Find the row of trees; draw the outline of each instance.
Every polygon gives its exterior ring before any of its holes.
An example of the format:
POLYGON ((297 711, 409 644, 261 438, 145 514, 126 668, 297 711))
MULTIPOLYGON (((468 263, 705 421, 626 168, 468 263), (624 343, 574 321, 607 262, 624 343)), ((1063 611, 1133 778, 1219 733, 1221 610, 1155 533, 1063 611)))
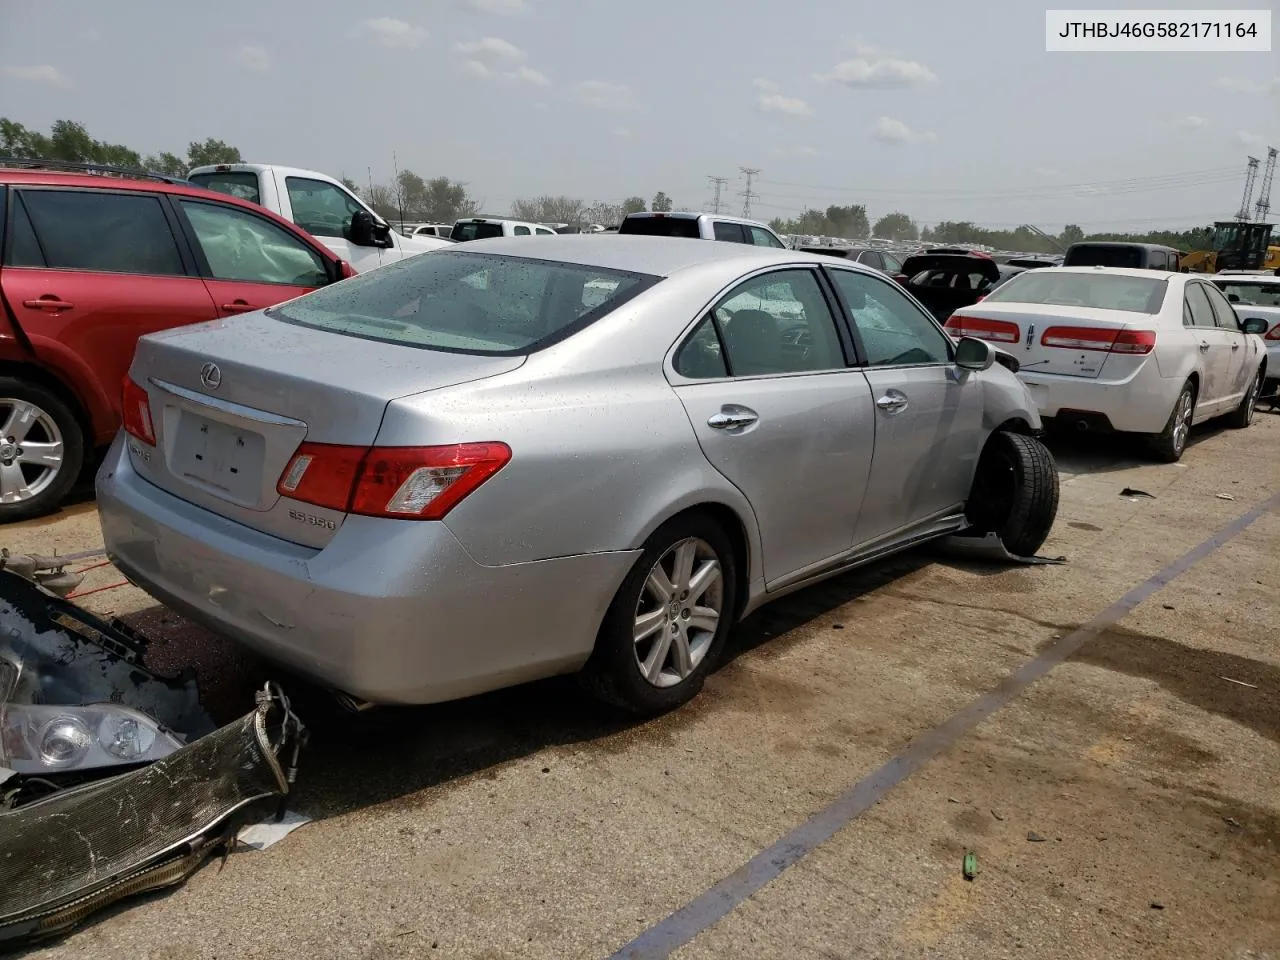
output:
POLYGON ((153 171, 180 178, 192 167, 210 164, 239 162, 242 158, 238 149, 214 138, 190 142, 185 156, 164 152, 145 156, 128 147, 94 139, 82 124, 66 120, 55 121, 48 134, 29 129, 20 123, 0 117, 0 155, 25 159, 45 159, 76 163, 90 163, 153 171))
POLYGON ((1213 233, 1212 225, 1185 231, 1154 231, 1143 233, 1087 233, 1077 224, 1068 224, 1052 241, 1028 226, 1020 226, 1014 230, 988 229, 968 221, 946 221, 922 228, 904 212, 892 212, 871 223, 864 205, 834 206, 822 210, 811 209, 790 220, 775 218, 770 225, 780 233, 860 239, 872 236, 899 241, 921 240, 947 244, 988 246, 995 249, 1047 253, 1085 239, 1158 243, 1184 250, 1208 249, 1213 233))
MULTIPOLYGON (((240 149, 214 138, 189 142, 185 155, 166 152, 144 155, 124 145, 94 139, 82 123, 66 120, 55 121, 47 135, 6 118, 0 118, 0 155, 26 159, 38 158, 77 163, 93 163, 158 172, 179 178, 195 166, 242 161, 240 149)), ((991 230, 967 221, 946 221, 922 228, 906 213, 895 211, 871 222, 864 204, 806 210, 793 220, 775 219, 770 223, 778 233, 855 238, 872 236, 901 241, 921 240, 1033 252, 1052 252, 1055 245, 1025 225, 1014 230, 991 230)), ((470 196, 464 183, 445 177, 426 179, 406 169, 389 184, 372 184, 364 198, 372 208, 387 219, 446 223, 479 213, 485 204, 470 196)), ((639 195, 620 202, 589 202, 566 196, 542 196, 514 201, 509 214, 517 219, 545 223, 616 225, 626 214, 647 209, 660 212, 673 210, 673 201, 661 190, 648 203, 639 195)), ((1123 240, 1159 243, 1185 250, 1206 249, 1212 236, 1212 226, 1179 232, 1157 231, 1139 234, 1089 233, 1088 239, 1123 240)), ((1087 238, 1081 227, 1069 223, 1056 239, 1061 246, 1087 238)), ((344 183, 354 192, 361 192, 355 182, 344 176, 344 183)))

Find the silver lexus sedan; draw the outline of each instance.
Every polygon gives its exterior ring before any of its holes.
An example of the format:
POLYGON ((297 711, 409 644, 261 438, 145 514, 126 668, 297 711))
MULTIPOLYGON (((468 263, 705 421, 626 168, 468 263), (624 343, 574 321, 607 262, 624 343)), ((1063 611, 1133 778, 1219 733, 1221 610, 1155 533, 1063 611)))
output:
POLYGON ((726 243, 638 236, 580 236, 479 241, 402 261, 266 310, 143 337, 123 386, 124 425, 97 477, 97 492, 107 553, 128 578, 181 613, 349 696, 369 702, 422 703, 457 698, 550 675, 580 671, 589 690, 640 715, 669 710, 696 694, 737 619, 788 591, 901 549, 965 529, 997 533, 1012 552, 1032 553, 1045 541, 1056 514, 1059 482, 1052 458, 1035 438, 1041 422, 1012 360, 981 339, 951 340, 920 305, 882 273, 827 257, 726 243))

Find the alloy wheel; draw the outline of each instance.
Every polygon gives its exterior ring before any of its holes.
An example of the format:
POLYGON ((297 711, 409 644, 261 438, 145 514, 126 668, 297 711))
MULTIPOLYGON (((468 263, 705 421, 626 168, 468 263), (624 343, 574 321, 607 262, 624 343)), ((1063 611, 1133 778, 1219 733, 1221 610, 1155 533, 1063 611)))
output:
POLYGON ((688 538, 675 544, 660 557, 646 577, 636 609, 633 634, 635 659, 641 674, 651 684, 658 687, 672 687, 686 680, 703 661, 717 633, 724 606, 724 584, 720 560, 712 547, 701 538, 688 538))
POLYGON ((1173 440, 1175 449, 1180 453, 1185 446, 1189 434, 1192 411, 1192 394, 1188 391, 1184 391, 1180 396, 1175 414, 1173 432, 1173 440))
POLYGON ((64 438, 53 417, 39 406, 24 400, 0 397, 0 458, 0 503, 21 503, 40 495, 55 481, 62 469, 64 456, 64 438))

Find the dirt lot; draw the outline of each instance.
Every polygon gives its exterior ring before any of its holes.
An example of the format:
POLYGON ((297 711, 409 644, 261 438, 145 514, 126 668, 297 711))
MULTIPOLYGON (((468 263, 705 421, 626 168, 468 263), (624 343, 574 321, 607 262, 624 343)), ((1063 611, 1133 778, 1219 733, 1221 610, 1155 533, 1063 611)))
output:
MULTIPOLYGON (((780 601, 737 629, 729 659, 692 706, 650 724, 626 727, 603 719, 563 680, 440 707, 373 712, 312 740, 293 807, 316 818, 275 846, 207 866, 182 888, 117 910, 36 956, 51 958, 589 958, 673 955, 681 958, 1016 957, 1280 957, 1280 415, 1260 414, 1250 431, 1200 430, 1181 464, 1156 466, 1129 459, 1124 444, 1057 446, 1064 482, 1058 523, 1044 553, 1069 559, 1063 566, 991 568, 917 551, 780 601), (993 690, 990 715, 967 728, 948 719, 993 690), (962 878, 962 857, 973 850, 981 870, 972 882, 962 878), (850 789, 879 769, 884 783, 911 774, 880 796, 875 780, 850 789), (1244 516, 1220 538, 1171 571, 1169 566, 1244 516), (1053 670, 1022 689, 1025 664, 1053 670), (1061 642, 1079 648, 1060 664, 1061 642), (1154 498, 1119 496, 1129 486, 1154 498)), ((261 666, 124 585, 84 596, 86 607, 123 614, 158 638, 156 662, 167 669, 194 663, 222 720, 248 711, 261 666)), ((87 501, 54 518, 0 531, 10 550, 71 553, 100 545, 95 511, 87 501)), ((92 570, 82 590, 109 587, 121 577, 108 566, 92 570)))

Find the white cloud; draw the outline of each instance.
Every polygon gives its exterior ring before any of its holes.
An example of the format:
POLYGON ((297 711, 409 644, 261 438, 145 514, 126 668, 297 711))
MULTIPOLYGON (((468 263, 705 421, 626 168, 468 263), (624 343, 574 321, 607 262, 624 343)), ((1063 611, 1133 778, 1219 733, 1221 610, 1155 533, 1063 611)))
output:
POLYGON ((1264 137, 1257 134, 1245 131, 1238 131, 1236 134, 1237 141, 1243 146, 1250 147, 1262 145, 1264 142, 1264 137))
POLYGON ((938 82, 938 76, 925 65, 916 61, 885 57, 861 56, 835 64, 829 72, 813 74, 813 78, 821 82, 832 82, 855 88, 887 89, 920 86, 938 82))
POLYGON ((247 45, 239 48, 236 54, 236 58, 240 64, 248 69, 258 71, 264 71, 270 68, 270 58, 266 50, 260 46, 247 45))
POLYGON ((416 48, 426 41, 430 33, 425 29, 395 18, 387 17, 379 17, 362 21, 360 32, 374 41, 389 48, 416 48))
POLYGON ((505 74, 505 78, 521 83, 537 86, 546 87, 551 85, 550 80, 541 72, 526 66, 521 66, 512 72, 505 74))
POLYGON ((1208 120, 1199 116, 1191 115, 1187 115, 1174 121, 1175 126, 1186 129, 1198 129, 1208 125, 1208 120))
POLYGON ((770 80, 763 78, 757 78, 753 80, 753 86, 757 89, 767 93, 778 92, 778 85, 770 80))
POLYGON ((529 8, 529 0, 465 0, 467 6, 478 12, 506 16, 513 16, 526 12, 529 8))
POLYGON ((893 145, 900 145, 936 141, 936 135, 930 132, 923 132, 913 131, 904 122, 885 116, 881 116, 871 129, 871 137, 883 143, 893 145))
POLYGON ((615 137, 626 140, 633 138, 633 133, 629 127, 621 126, 614 129, 613 133, 615 137))
POLYGON ((466 72, 478 77, 487 77, 491 75, 489 68, 483 63, 473 59, 463 60, 462 69, 466 72))
POLYGON ((786 114, 790 116, 813 116, 813 108, 803 100, 799 100, 795 97, 786 97, 778 93, 760 93, 760 98, 756 105, 761 110, 768 114, 786 114))
POLYGON ((812 116, 814 112, 813 108, 805 101, 797 98, 788 97, 777 93, 767 94, 762 93, 758 98, 757 106, 762 112, 784 114, 797 117, 812 116))
POLYGON ((589 80, 578 83, 574 92, 578 101, 588 106, 611 111, 622 112, 638 109, 639 104, 630 88, 626 86, 598 80, 589 80))
POLYGON ((507 41, 496 37, 485 37, 478 41, 455 44, 454 50, 458 53, 474 59, 488 59, 514 61, 520 60, 525 57, 524 51, 507 41))
POLYGON ((58 88, 66 89, 72 87, 72 82, 70 78, 55 67, 49 64, 42 64, 30 66, 22 66, 4 65, 3 70, 4 75, 14 79, 43 84, 58 88))
POLYGON ((1276 76, 1268 80, 1254 79, 1235 76, 1220 76, 1214 82, 1214 86, 1221 90, 1249 94, 1270 92, 1275 93, 1280 93, 1280 76, 1276 76))

